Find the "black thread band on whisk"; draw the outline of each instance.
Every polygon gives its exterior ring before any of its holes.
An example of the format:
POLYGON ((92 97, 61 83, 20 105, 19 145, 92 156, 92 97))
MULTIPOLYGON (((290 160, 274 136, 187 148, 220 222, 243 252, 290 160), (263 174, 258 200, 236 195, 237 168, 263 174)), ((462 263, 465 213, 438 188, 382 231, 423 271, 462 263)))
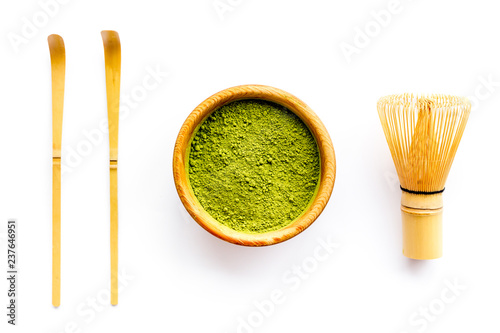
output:
POLYGON ((442 190, 429 192, 423 191, 414 191, 406 189, 401 186, 400 185, 401 190, 408 193, 413 194, 422 194, 429 195, 443 193, 445 189, 444 187, 442 190))

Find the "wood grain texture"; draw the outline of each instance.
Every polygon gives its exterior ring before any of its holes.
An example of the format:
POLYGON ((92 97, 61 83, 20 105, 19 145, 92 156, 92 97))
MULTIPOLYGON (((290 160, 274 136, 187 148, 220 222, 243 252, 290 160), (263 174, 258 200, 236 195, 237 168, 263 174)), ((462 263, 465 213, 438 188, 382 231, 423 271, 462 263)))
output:
POLYGON ((235 244, 249 246, 262 246, 274 244, 290 239, 311 225, 322 212, 329 200, 335 183, 336 165, 334 149, 329 135, 325 127, 319 118, 306 104, 296 97, 280 89, 261 85, 243 85, 230 88, 217 93, 208 98, 192 111, 180 129, 174 149, 173 162, 173 175, 178 194, 185 208, 198 224, 212 234, 224 240, 235 244), (303 214, 282 229, 265 233, 254 234, 239 232, 221 224, 211 217, 200 205, 191 188, 188 177, 188 164, 190 141, 197 128, 211 113, 227 103, 243 99, 261 99, 279 104, 287 108, 301 118, 308 127, 315 138, 319 148, 321 168, 320 181, 315 197, 303 214))
POLYGON ((52 204, 52 240, 53 244, 52 263, 52 303, 54 307, 60 307, 61 277, 61 157, 62 135, 63 112, 65 80, 65 66, 66 62, 64 41, 61 36, 53 34, 48 37, 48 41, 51 61, 52 85, 52 116, 53 148, 53 167, 52 204))

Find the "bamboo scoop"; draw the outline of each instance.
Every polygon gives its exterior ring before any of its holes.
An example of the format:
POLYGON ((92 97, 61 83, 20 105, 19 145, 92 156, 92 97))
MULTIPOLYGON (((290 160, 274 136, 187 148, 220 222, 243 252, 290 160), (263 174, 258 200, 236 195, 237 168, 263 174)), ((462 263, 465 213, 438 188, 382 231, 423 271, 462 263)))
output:
POLYGON ((405 256, 414 259, 434 259, 442 256, 442 220, 443 202, 442 195, 447 177, 467 122, 471 107, 470 103, 466 98, 443 95, 427 95, 421 96, 410 94, 382 97, 377 105, 379 115, 401 184, 402 194, 401 205, 403 228, 403 252, 405 256))
POLYGON ((53 195, 52 201, 53 205, 52 210, 53 251, 52 284, 52 303, 54 307, 60 307, 61 269, 61 153, 62 131, 64 95, 65 79, 65 47, 63 39, 59 35, 51 34, 48 38, 51 62, 52 82, 52 110, 53 152, 53 185, 52 189, 53 195))
POLYGON ((104 46, 107 99, 108 117, 109 139, 110 167, 110 247, 111 269, 111 305, 118 305, 118 202, 117 179, 118 155, 118 139, 119 117, 120 84, 121 64, 121 47, 118 33, 114 31, 108 31, 106 30, 101 32, 104 46))

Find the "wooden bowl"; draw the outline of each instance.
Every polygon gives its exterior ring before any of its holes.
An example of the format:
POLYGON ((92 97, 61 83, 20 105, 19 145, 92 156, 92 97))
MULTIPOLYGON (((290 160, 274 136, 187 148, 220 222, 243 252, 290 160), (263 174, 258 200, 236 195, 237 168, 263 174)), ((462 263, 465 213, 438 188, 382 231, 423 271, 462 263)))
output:
POLYGON ((176 188, 181 201, 194 220, 210 233, 224 240, 235 244, 249 246, 262 246, 274 244, 284 241, 298 234, 312 224, 321 213, 329 200, 335 182, 336 164, 334 150, 329 134, 318 116, 303 102, 294 96, 282 90, 268 86, 256 85, 244 85, 234 87, 218 92, 204 101, 192 111, 182 126, 178 135, 174 149, 173 164, 173 171, 176 188), (320 181, 315 196, 303 213, 288 225, 278 230, 262 233, 247 233, 236 231, 220 223, 209 215, 197 200, 190 185, 188 177, 188 167, 189 151, 191 140, 198 127, 210 114, 225 104, 241 99, 260 99, 280 104, 296 114, 308 127, 315 138, 318 146, 320 157, 320 181))

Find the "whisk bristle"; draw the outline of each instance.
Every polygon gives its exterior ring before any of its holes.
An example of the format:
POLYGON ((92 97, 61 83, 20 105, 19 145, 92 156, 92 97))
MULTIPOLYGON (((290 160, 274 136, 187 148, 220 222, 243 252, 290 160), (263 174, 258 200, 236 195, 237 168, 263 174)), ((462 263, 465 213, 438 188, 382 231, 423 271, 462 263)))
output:
POLYGON ((377 108, 387 141, 395 164, 402 188, 417 192, 433 192, 443 190, 451 166, 468 118, 471 106, 467 98, 439 94, 425 95, 402 94, 383 97, 378 101, 377 108))

